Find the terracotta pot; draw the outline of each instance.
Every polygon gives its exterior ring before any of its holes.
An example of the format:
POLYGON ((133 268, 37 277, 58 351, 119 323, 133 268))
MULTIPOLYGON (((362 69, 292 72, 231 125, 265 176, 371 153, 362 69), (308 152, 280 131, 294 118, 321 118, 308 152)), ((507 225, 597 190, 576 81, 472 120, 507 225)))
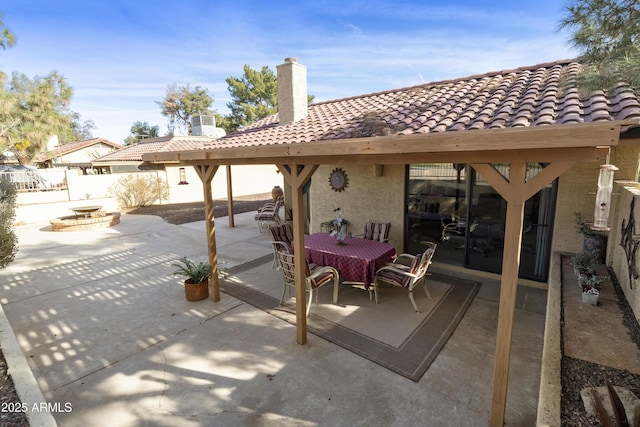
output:
POLYGON ((272 195, 273 200, 275 201, 280 197, 282 197, 284 193, 283 192, 282 188, 279 186, 274 186, 271 193, 272 195))
POLYGON ((188 301, 199 301, 204 299, 209 296, 209 284, 208 280, 196 284, 191 281, 191 279, 189 279, 184 282, 185 296, 188 301))

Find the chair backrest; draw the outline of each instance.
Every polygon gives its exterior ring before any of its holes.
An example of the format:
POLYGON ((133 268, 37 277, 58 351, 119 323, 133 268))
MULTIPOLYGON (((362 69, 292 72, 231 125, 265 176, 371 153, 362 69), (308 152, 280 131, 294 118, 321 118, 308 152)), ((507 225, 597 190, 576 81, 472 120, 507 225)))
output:
POLYGON ((421 256, 416 256, 413 261, 410 268, 410 272, 416 275, 416 280, 421 279, 425 275, 432 260, 437 244, 428 241, 427 245, 428 247, 425 251, 421 256))
POLYGON ((273 225, 269 227, 269 231, 272 241, 277 241, 286 243, 290 246, 293 240, 293 228, 291 223, 283 223, 281 224, 273 225))
MULTIPOLYGON (((279 264, 281 267, 284 283, 290 285, 295 286, 295 273, 294 256, 293 254, 281 251, 278 251, 277 254, 279 264)), ((305 259, 305 277, 307 277, 311 274, 308 263, 305 259)))
POLYGON ((259 210, 259 212, 266 214, 274 214, 278 213, 284 201, 283 197, 278 197, 275 202, 268 202, 263 205, 259 210))
POLYGON ((376 222, 372 221, 368 221, 365 225, 364 232, 364 238, 369 240, 373 240, 381 242, 384 242, 388 240, 389 233, 391 225, 390 223, 376 222))

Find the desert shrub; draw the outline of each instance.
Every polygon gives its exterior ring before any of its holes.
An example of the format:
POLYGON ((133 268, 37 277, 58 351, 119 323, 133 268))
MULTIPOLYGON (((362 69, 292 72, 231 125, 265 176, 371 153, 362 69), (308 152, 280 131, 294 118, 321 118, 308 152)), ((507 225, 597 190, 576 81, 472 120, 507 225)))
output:
POLYGON ((8 179, 4 178, 0 180, 0 269, 6 267, 14 258, 17 251, 17 238, 13 229, 13 223, 15 218, 16 194, 15 186, 8 179))
POLYGON ((168 185, 162 178, 153 176, 148 174, 131 174, 122 177, 115 182, 109 189, 109 193, 116 199, 121 207, 138 207, 151 205, 156 201, 160 201, 164 199, 168 199, 169 191, 168 185))

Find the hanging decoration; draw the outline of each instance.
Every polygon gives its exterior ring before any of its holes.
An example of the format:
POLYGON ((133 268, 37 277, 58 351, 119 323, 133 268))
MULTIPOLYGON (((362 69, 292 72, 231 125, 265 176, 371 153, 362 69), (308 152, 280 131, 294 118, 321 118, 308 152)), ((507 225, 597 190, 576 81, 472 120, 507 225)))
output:
POLYGON ((607 156, 607 160, 606 164, 601 165, 599 173, 598 184, 594 213, 594 223, 591 227, 591 229, 601 231, 609 231, 610 229, 608 222, 610 210, 611 194, 612 194, 614 174, 618 168, 615 166, 609 163, 610 152, 607 156))
POLYGON ((331 173, 329 177, 329 183, 332 189, 337 192, 342 192, 348 185, 349 181, 346 172, 341 168, 335 168, 331 173))

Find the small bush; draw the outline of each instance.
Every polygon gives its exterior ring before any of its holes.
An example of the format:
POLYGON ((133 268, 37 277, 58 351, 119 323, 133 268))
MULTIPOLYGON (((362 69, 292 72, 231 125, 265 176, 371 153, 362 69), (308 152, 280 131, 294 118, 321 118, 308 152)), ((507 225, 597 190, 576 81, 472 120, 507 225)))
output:
POLYGON ((147 206, 164 199, 168 199, 169 191, 168 184, 161 178, 146 174, 132 174, 121 177, 109 188, 109 192, 118 202, 121 207, 138 207, 147 206))
POLYGON ((8 179, 4 178, 0 180, 0 269, 5 268, 9 263, 13 261, 17 250, 17 238, 13 230, 13 223, 15 218, 16 192, 15 186, 8 179))

